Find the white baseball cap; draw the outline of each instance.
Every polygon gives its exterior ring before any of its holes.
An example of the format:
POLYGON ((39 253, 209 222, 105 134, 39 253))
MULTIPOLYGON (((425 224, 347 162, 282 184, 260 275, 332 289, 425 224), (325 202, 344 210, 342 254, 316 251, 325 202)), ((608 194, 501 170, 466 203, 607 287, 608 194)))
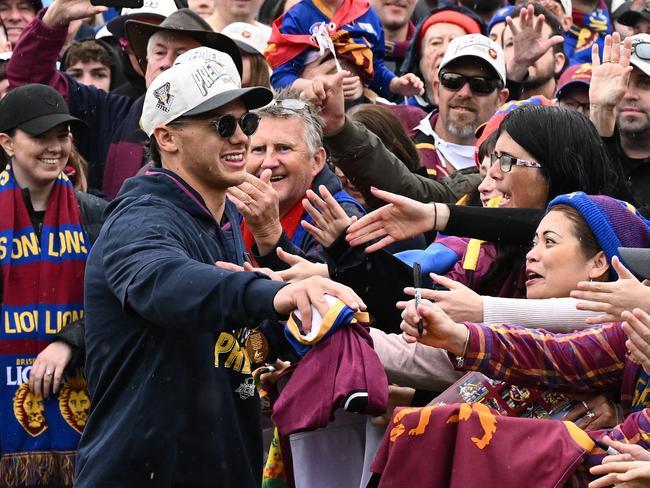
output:
POLYGON ((474 57, 485 61, 491 66, 505 86, 506 82, 506 69, 504 55, 502 48, 496 43, 489 38, 480 34, 469 34, 453 39, 449 44, 440 65, 440 72, 448 64, 460 58, 469 57, 474 57))
POLYGON ((221 33, 231 38, 238 46, 243 51, 252 54, 258 54, 263 55, 267 45, 270 36, 259 27, 250 23, 242 22, 235 22, 228 25, 222 29, 221 33))
POLYGON ((646 75, 650 76, 650 59, 642 59, 639 57, 635 47, 636 44, 642 43, 645 45, 643 50, 650 49, 650 34, 637 34, 629 37, 632 39, 632 47, 633 51, 632 55, 630 59, 630 63, 635 67, 641 70, 646 75))
POLYGON ((560 0, 560 2, 562 6, 565 13, 565 15, 570 16, 572 15, 572 0, 560 0))
POLYGON ((206 47, 198 47, 185 52, 177 58, 173 66, 156 77, 146 92, 140 125, 148 136, 152 136, 154 128, 168 123, 182 116, 192 116, 202 114, 223 106, 235 100, 241 100, 248 110, 265 106, 273 100, 273 93, 265 87, 241 88, 241 79, 232 58, 225 53, 206 47))

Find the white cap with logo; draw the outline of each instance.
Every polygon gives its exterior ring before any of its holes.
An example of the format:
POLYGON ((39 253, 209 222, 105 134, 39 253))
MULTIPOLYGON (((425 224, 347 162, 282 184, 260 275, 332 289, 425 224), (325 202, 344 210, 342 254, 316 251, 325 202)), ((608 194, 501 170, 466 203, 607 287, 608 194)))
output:
POLYGON ((506 80, 506 70, 504 54, 502 48, 496 43, 487 37, 480 34, 468 34, 454 39, 450 42, 441 62, 439 70, 443 70, 447 64, 460 58, 469 57, 478 58, 485 61, 494 71, 505 86, 506 80))
POLYGON ((630 59, 630 64, 639 69, 646 75, 650 76, 650 34, 637 34, 629 37, 632 41, 632 55, 630 59), (643 51, 643 57, 639 57, 639 52, 643 51))
POLYGON ((165 125, 182 116, 196 116, 213 110, 239 99, 248 110, 265 106, 273 100, 273 93, 265 87, 241 88, 241 79, 232 58, 225 53, 206 47, 199 47, 185 52, 176 59, 174 65, 156 77, 146 92, 140 124, 146 134, 151 137, 155 127, 165 125))
POLYGON ((258 26, 244 22, 235 22, 228 25, 222 29, 221 33, 233 39, 238 46, 245 52, 252 54, 258 54, 263 55, 267 45, 270 36, 258 26))

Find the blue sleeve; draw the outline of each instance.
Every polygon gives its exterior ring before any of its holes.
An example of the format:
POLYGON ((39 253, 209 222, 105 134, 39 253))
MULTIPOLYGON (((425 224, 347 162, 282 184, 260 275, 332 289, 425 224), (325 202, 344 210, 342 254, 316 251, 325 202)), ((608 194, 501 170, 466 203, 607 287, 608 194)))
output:
POLYGON ((372 47, 373 57, 374 79, 369 87, 383 97, 389 98, 391 94, 389 88, 391 80, 397 76, 386 67, 384 59, 385 49, 385 39, 383 27, 375 11, 372 7, 368 12, 372 24, 377 31, 377 42, 372 47))
POLYGON ((148 199, 127 207, 115 218, 109 219, 101 237, 101 259, 108 285, 113 293, 120 301, 125 311, 136 314, 161 327, 171 329, 216 330, 235 327, 254 326, 264 319, 282 319, 273 308, 273 299, 278 290, 287 284, 271 281, 267 277, 254 273, 235 273, 218 269, 212 264, 206 264, 193 259, 188 253, 183 242, 187 239, 180 227, 182 223, 161 226, 160 222, 178 222, 179 214, 173 212, 164 204, 154 199, 148 199))
POLYGON ((304 65, 307 54, 307 49, 291 60, 273 70, 271 77, 271 84, 274 89, 277 90, 290 86, 296 79, 300 78, 304 69, 304 65))

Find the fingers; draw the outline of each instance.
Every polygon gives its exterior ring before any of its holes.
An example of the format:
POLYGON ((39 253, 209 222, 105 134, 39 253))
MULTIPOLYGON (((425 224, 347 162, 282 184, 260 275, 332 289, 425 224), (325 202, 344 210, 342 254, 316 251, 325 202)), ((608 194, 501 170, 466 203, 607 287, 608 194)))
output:
POLYGON ((612 261, 612 265, 614 268, 620 279, 630 279, 634 280, 638 282, 638 279, 634 275, 634 274, 627 269, 620 260, 618 256, 613 256, 612 261))
POLYGON ((276 247, 276 253, 279 259, 291 266, 303 262, 308 261, 300 256, 289 253, 285 251, 280 247, 276 247))
POLYGON ((268 169, 263 170, 263 171, 260 176, 256 181, 260 181, 266 185, 271 185, 270 181, 272 176, 272 170, 268 169))
POLYGON ((450 278, 440 275, 434 273, 430 273, 430 276, 434 282, 443 286, 450 290, 468 288, 464 285, 450 278))
POLYGON ((366 305, 356 292, 352 288, 330 280, 326 280, 325 289, 325 293, 335 296, 353 310, 366 310, 366 305))
POLYGON ((348 217, 344 210, 329 191, 324 185, 319 185, 319 193, 326 205, 326 208, 331 212, 333 216, 338 217, 348 217))
POLYGON ((611 61, 612 42, 612 38, 611 35, 607 35, 605 38, 604 42, 604 46, 602 56, 602 63, 607 63, 611 61))
POLYGON ((618 33, 614 33, 611 38, 610 43, 610 58, 611 63, 618 64, 621 56, 620 41, 620 36, 618 33))
POLYGON ((367 233, 375 231, 379 229, 383 229, 384 224, 383 220, 384 220, 383 214, 388 210, 385 206, 362 217, 356 222, 348 227, 346 239, 350 241, 361 237, 367 233))
MULTIPOLYGON (((621 58, 619 64, 623 67, 630 67, 630 60, 632 53, 632 39, 629 37, 624 40, 621 54, 621 58)), ((619 36, 619 42, 620 40, 620 34, 619 36)))
POLYGON ((598 67, 600 64, 599 47, 598 43, 594 43, 592 46, 591 53, 592 65, 592 69, 598 67))
POLYGON ((296 294, 296 307, 300 313, 300 317, 302 325, 303 332, 307 334, 311 331, 312 325, 312 304, 316 305, 316 298, 312 299, 309 295, 309 290, 302 291, 304 292, 296 294))
MULTIPOLYGON (((351 246, 356 246, 370 241, 376 239, 382 238, 388 234, 383 226, 383 222, 377 222, 369 225, 364 229, 362 228, 354 232, 350 233, 351 225, 348 229, 348 233, 345 239, 349 242, 351 246)), ((355 225, 364 221, 362 217, 355 225)))
MULTIPOLYGON (((397 241, 393 237, 389 236, 385 236, 385 237, 381 239, 377 242, 365 248, 364 253, 372 253, 380 250, 390 245, 397 241)), ((355 244, 349 243, 353 246, 359 245, 355 244)))

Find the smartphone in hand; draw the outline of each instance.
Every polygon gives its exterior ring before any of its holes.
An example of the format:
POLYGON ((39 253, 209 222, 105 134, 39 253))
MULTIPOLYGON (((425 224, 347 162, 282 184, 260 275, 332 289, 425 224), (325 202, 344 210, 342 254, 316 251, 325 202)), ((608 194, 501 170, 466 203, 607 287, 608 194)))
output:
POLYGON ((104 6, 120 8, 141 8, 144 4, 144 0, 90 0, 90 4, 97 6, 104 6))

